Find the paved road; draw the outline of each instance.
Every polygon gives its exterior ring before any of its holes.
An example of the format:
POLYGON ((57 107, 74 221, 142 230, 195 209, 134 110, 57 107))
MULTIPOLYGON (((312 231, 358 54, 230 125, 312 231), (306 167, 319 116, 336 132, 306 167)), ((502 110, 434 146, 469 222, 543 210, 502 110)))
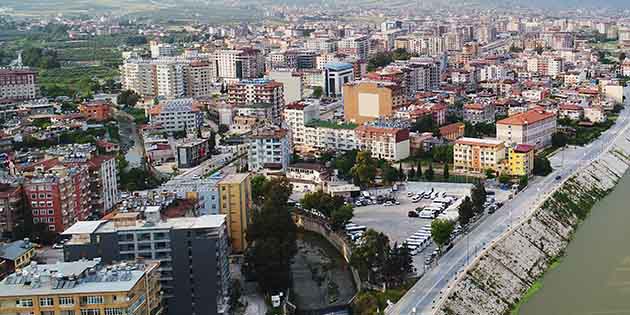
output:
POLYGON ((440 259, 437 266, 427 272, 407 293, 395 306, 388 310, 387 314, 393 315, 424 314, 432 314, 435 307, 457 274, 461 272, 474 257, 489 244, 503 234, 517 222, 532 213, 543 200, 574 172, 599 157, 601 153, 608 149, 619 135, 624 133, 630 126, 630 110, 626 109, 620 115, 616 124, 593 143, 584 147, 570 148, 558 153, 551 158, 551 162, 554 167, 554 172, 532 184, 520 193, 510 202, 505 204, 500 210, 489 216, 476 228, 460 241, 440 259), (556 176, 561 176, 562 180, 555 180, 556 176))
POLYGON ((191 178, 197 176, 202 176, 211 170, 219 166, 223 165, 231 159, 233 158, 234 154, 232 153, 222 153, 211 158, 203 162, 199 165, 193 168, 188 169, 184 172, 176 177, 178 179, 191 178))

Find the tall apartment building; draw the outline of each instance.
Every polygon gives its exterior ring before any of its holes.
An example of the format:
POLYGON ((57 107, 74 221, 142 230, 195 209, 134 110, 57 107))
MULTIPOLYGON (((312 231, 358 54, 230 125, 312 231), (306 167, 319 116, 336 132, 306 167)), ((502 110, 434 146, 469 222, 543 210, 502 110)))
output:
POLYGON ((357 127, 356 132, 356 138, 360 149, 370 151, 373 157, 377 159, 384 159, 390 161, 398 161, 409 157, 410 153, 410 149, 409 130, 407 129, 382 127, 366 125, 357 127))
POLYGON ((463 115, 464 121, 472 124, 485 123, 493 123, 495 120, 495 107, 494 103, 491 102, 487 103, 469 103, 464 105, 463 110, 463 115))
POLYGON ((116 314, 143 315, 159 315, 163 313, 158 270, 158 263, 149 261, 141 263, 135 263, 112 265, 102 264, 99 259, 39 265, 35 263, 25 267, 19 272, 13 273, 0 283, 0 314, 34 314, 53 315, 57 314, 68 315, 78 314, 85 315, 112 315, 116 314))
POLYGON ((284 103, 287 104, 301 100, 303 97, 303 79, 301 73, 290 70, 276 70, 271 72, 265 77, 271 80, 281 83, 283 86, 284 103))
POLYGON ((291 159, 292 153, 293 152, 288 130, 276 127, 264 127, 253 131, 248 140, 248 166, 250 171, 259 171, 263 169, 270 169, 286 171, 291 159))
POLYGON ((350 55, 362 60, 367 60, 368 56, 369 48, 369 42, 367 36, 356 36, 354 37, 344 38, 339 41, 338 46, 338 52, 345 54, 350 55))
POLYGON ((190 98, 181 98, 179 99, 166 100, 152 107, 148 110, 149 120, 152 125, 159 125, 164 132, 175 132, 180 131, 195 132, 203 125, 203 113, 199 103, 190 98))
POLYGON ((189 65, 187 63, 183 63, 168 61, 159 61, 156 66, 156 72, 158 95, 168 98, 177 98, 186 96, 188 90, 186 77, 189 65))
POLYGON ((85 220, 91 213, 89 176, 87 167, 73 167, 55 166, 47 170, 39 169, 31 176, 26 179, 23 186, 28 208, 31 212, 35 224, 41 223, 46 225, 49 231, 60 233, 67 229, 77 221, 85 220))
POLYGON ((508 151, 508 166, 509 174, 513 176, 528 176, 533 173, 535 154, 535 150, 534 146, 525 144, 521 144, 510 147, 508 151))
POLYGON ((394 109, 404 105, 406 100, 406 96, 402 88, 399 84, 393 82, 379 81, 357 81, 343 86, 344 101, 344 112, 345 120, 351 122, 360 124, 383 117, 388 117, 392 116, 394 109))
POLYGON ((33 70, 23 69, 0 69, 0 100, 28 100, 37 98, 39 95, 39 86, 37 80, 37 72, 33 70))
POLYGON ((156 260, 160 262, 159 269, 161 290, 166 314, 173 315, 189 314, 198 315, 202 314, 206 315, 227 314, 229 307, 230 276, 228 259, 229 243, 227 232, 226 219, 225 215, 207 215, 196 217, 183 217, 164 220, 160 219, 159 206, 145 208, 143 221, 138 219, 139 212, 120 213, 108 220, 78 222, 63 234, 72 237, 64 246, 64 261, 74 261, 99 257, 104 263, 134 261, 138 259, 156 260))
POLYGON ((118 183, 117 164, 115 156, 99 155, 88 157, 64 157, 63 160, 64 165, 77 167, 84 165, 88 167, 88 177, 91 208, 93 212, 98 212, 103 215, 108 212, 118 203, 119 199, 118 183))
POLYGON ((352 64, 348 63, 329 63, 324 66, 324 95, 331 97, 338 97, 342 96, 344 84, 354 81, 355 75, 354 68, 352 64))
POLYGON ((232 106, 249 105, 261 103, 267 104, 271 104, 272 108, 272 115, 274 120, 279 120, 281 116, 284 105, 284 88, 282 83, 265 79, 250 79, 248 80, 243 80, 239 82, 230 84, 228 87, 228 96, 227 103, 232 106))
POLYGON ((231 248, 233 253, 242 253, 247 249, 248 245, 246 238, 246 230, 252 219, 252 206, 253 202, 251 192, 251 176, 247 173, 240 173, 238 174, 230 174, 226 176, 217 183, 219 193, 220 213, 226 215, 228 226, 228 232, 230 239, 231 248))
POLYGON ((264 58, 261 52, 256 49, 246 48, 248 49, 232 50, 219 50, 214 53, 212 59, 215 63, 217 71, 217 77, 221 78, 228 81, 235 81, 243 79, 249 79, 261 77, 264 71, 264 58))
POLYGON ((216 70, 211 62, 207 61, 198 60, 191 63, 187 70, 187 80, 186 84, 187 88, 187 95, 194 98, 209 96, 213 94, 212 84, 216 79, 216 70))
POLYGON ((172 179, 158 187, 155 191, 173 193, 180 199, 195 200, 196 202, 196 209, 200 215, 205 215, 209 214, 214 215, 219 214, 219 200, 218 181, 223 177, 222 175, 216 176, 217 175, 203 178, 185 178, 177 177, 172 179))
POLYGON ((453 152, 454 166, 455 170, 466 172, 482 173, 489 169, 496 172, 500 171, 502 162, 506 157, 506 151, 504 142, 500 140, 471 138, 463 137, 455 141, 453 152))
POLYGON ((295 145, 304 145, 306 141, 305 126, 312 121, 320 118, 319 105, 316 103, 312 103, 296 102, 288 104, 285 108, 283 117, 285 122, 289 128, 292 142, 295 145))
POLYGON ((156 68, 152 61, 139 59, 128 59, 123 62, 119 69, 121 75, 122 87, 123 90, 131 90, 136 92, 142 96, 149 99, 158 95, 157 76, 156 68))
POLYGON ((15 181, 11 180, 6 183, 0 183, 0 234, 4 237, 11 238, 15 228, 24 223, 24 212, 26 208, 22 186, 15 181))
POLYGON ((340 152, 358 149, 359 145, 357 141, 355 130, 358 125, 351 123, 342 123, 338 124, 327 121, 318 120, 314 120, 308 123, 307 123, 304 129, 305 149, 317 153, 325 151, 340 152))
POLYGON ((157 41, 153 40, 149 42, 151 57, 152 58, 154 58, 174 56, 175 54, 176 49, 173 45, 165 43, 160 43, 157 41))
POLYGON ((509 145, 516 144, 525 144, 534 145, 537 150, 544 148, 551 145, 551 138, 556 129, 556 114, 537 109, 533 109, 525 112, 514 115, 496 122, 497 139, 504 142, 509 145))

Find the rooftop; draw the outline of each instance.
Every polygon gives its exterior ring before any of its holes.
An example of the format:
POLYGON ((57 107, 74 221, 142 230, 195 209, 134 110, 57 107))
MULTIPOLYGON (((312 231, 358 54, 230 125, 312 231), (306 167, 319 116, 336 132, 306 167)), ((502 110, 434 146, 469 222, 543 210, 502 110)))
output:
POLYGON ((98 259, 52 264, 38 265, 34 262, 20 271, 10 275, 0 283, 0 297, 44 295, 57 294, 77 294, 115 292, 128 292, 140 281, 145 274, 157 267, 157 263, 152 262, 148 264, 122 264, 109 266, 101 265, 98 259))
POLYGON ((226 175, 223 179, 219 181, 219 184, 235 184, 243 182, 249 175, 249 173, 238 173, 234 174, 230 174, 226 175))
POLYGON ((353 68, 352 64, 348 63, 338 62, 331 62, 333 63, 328 63, 324 65, 325 68, 331 70, 338 71, 351 69, 353 68))
POLYGON ((21 256, 33 248, 32 244, 27 240, 19 240, 9 243, 0 245, 0 258, 9 260, 14 261, 21 256))
POLYGON ((339 123, 331 121, 323 120, 313 120, 306 124, 307 127, 318 127, 336 129, 355 129, 359 126, 355 124, 347 122, 339 122, 339 123))
POLYGON ((497 122, 497 124, 510 125, 525 125, 535 123, 555 116, 555 113, 548 112, 541 110, 528 110, 528 111, 517 114, 501 120, 497 122))
POLYGON ((455 141, 456 144, 468 145, 483 146, 498 146, 503 144, 503 141, 501 141, 494 139, 483 139, 477 138, 463 137, 455 141))
POLYGON ((157 222, 151 222, 144 220, 138 220, 135 225, 125 226, 116 226, 114 222, 110 220, 104 221, 95 221, 100 223, 97 227, 85 225, 85 221, 80 221, 76 223, 63 233, 63 235, 102 233, 121 231, 146 230, 159 229, 191 229, 214 228, 218 228, 225 224, 226 215, 204 215, 197 217, 186 217, 172 218, 165 220, 161 220, 157 222), (79 224, 83 225, 74 229, 75 225, 79 224))

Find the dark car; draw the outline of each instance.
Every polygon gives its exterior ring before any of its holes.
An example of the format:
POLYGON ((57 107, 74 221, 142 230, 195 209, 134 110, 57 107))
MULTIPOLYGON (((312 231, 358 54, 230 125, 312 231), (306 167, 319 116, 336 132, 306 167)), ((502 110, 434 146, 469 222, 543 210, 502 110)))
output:
POLYGON ((561 178, 561 176, 559 175, 555 177, 555 180, 560 180, 561 178))
POLYGON ((408 217, 419 217, 419 214, 415 211, 409 211, 408 213, 408 217))

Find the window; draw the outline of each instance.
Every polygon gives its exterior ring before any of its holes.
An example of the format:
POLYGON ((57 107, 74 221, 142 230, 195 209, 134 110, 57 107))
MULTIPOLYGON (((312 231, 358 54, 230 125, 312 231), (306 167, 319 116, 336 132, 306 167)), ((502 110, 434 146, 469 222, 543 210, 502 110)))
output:
POLYGON ((63 297, 59 297, 59 304, 62 305, 73 305, 75 304, 74 299, 72 296, 61 296, 63 297))
POLYGON ((19 307, 32 307, 33 305, 33 300, 31 299, 21 299, 16 301, 16 305, 19 307))
POLYGON ((105 311, 105 315, 121 315, 126 314, 126 309, 120 308, 106 308, 105 311))
POLYGON ((98 309, 81 309, 81 315, 100 315, 100 310, 98 309))
POLYGON ((39 212, 36 208, 35 210, 32 210, 32 214, 35 215, 35 216, 39 214, 39 212))
POLYGON ((81 304, 102 304, 104 303, 104 299, 103 296, 84 296, 82 297, 81 298, 81 304))
POLYGON ((53 306, 53 298, 51 297, 43 297, 39 299, 40 306, 53 306))
POLYGON ((49 217, 48 219, 48 223, 54 223, 54 217, 49 217))
POLYGON ((48 209, 48 215, 54 215, 54 210, 52 209, 48 209))
POLYGON ((75 311, 73 310, 61 310, 60 313, 60 315, 75 315, 75 311))
POLYGON ((49 231, 55 231, 55 225, 49 225, 49 231))
POLYGON ((42 311, 41 310, 40 315, 55 315, 55 311, 42 311))

